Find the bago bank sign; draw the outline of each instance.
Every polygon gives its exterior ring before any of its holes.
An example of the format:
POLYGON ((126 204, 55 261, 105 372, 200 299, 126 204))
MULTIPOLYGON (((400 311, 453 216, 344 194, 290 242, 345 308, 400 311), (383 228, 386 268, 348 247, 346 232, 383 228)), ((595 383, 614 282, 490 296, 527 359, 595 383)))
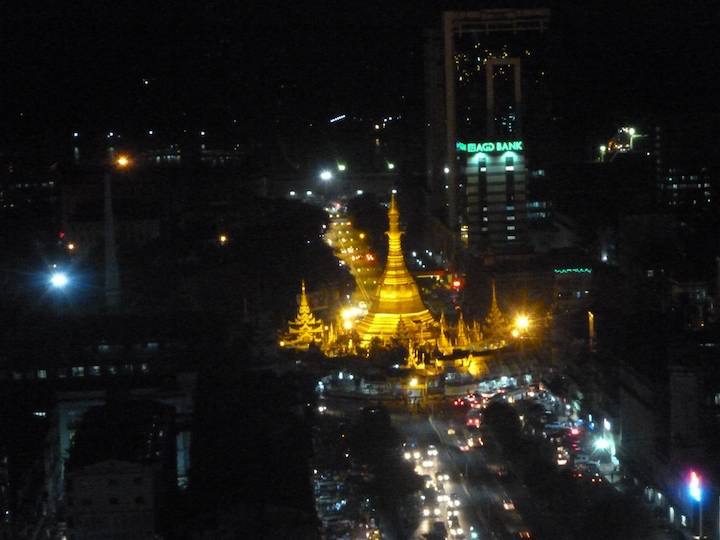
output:
POLYGON ((495 142, 489 141, 487 142, 470 143, 456 142, 456 148, 458 151, 471 153, 486 152, 484 153, 514 151, 523 151, 523 141, 499 141, 495 142))

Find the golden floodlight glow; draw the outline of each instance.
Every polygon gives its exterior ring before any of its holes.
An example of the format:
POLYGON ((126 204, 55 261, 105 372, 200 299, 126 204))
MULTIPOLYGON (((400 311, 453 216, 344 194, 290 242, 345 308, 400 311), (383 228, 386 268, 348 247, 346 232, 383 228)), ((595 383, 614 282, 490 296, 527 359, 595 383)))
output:
POLYGON ((72 251, 75 250, 76 247, 74 243, 69 243, 67 246, 68 250, 72 251))
POLYGON ((518 314, 515 318, 514 322, 514 326, 518 331, 523 332, 527 331, 530 326, 530 320, 528 316, 524 314, 518 314))
POLYGON ((409 382, 410 386, 414 388, 418 386, 418 379, 415 377, 413 377, 409 382))
POLYGON ((220 234, 219 237, 219 241, 221 245, 225 245, 227 243, 228 239, 227 235, 223 234, 220 234))
POLYGON ((128 167, 131 163, 131 162, 130 158, 126 155, 122 154, 117 157, 118 158, 114 161, 118 168, 124 168, 128 167))

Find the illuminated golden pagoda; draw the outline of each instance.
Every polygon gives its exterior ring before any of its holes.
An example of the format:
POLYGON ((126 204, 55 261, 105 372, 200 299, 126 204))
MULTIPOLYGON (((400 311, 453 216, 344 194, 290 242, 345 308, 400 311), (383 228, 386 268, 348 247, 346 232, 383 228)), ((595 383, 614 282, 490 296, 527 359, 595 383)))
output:
POLYGON ((399 212, 394 193, 391 198, 388 214, 389 229, 386 233, 388 238, 388 253, 386 265, 381 281, 371 301, 370 309, 365 317, 358 323, 357 330, 363 346, 367 346, 373 338, 377 337, 384 342, 395 336, 401 319, 405 325, 420 333, 428 329, 423 327, 433 325, 435 320, 423 303, 416 283, 406 267, 401 245, 402 232, 399 225, 399 212))
POLYGON ((310 308, 309 302, 307 297, 304 279, 301 285, 301 293, 298 311, 296 318, 288 323, 288 332, 283 335, 280 342, 280 346, 284 347, 307 350, 311 344, 315 343, 321 345, 323 341, 324 334, 323 321, 315 318, 310 308))
POLYGON ((491 305, 487 316, 485 320, 486 331, 485 336, 491 348, 495 348, 503 346, 508 335, 508 324, 499 308, 497 301, 495 282, 493 279, 492 284, 492 290, 491 305))
POLYGON ((436 342, 436 347, 442 354, 447 355, 451 354, 453 350, 452 344, 447 334, 448 332, 444 312, 441 312, 441 315, 439 325, 439 330, 436 342))
POLYGON ((470 340, 468 337, 468 332, 465 324, 464 319, 462 312, 460 311, 457 326, 457 334, 455 346, 459 349, 467 349, 470 345, 470 340))

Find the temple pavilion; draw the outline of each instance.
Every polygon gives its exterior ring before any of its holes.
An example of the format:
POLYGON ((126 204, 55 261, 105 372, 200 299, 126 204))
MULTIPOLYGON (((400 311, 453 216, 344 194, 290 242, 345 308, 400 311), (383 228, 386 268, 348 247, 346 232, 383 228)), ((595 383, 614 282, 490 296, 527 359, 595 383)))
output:
POLYGON ((415 335, 426 337, 428 341, 433 337, 435 323, 434 318, 422 301, 416 282, 408 270, 403 255, 401 243, 402 232, 399 223, 399 212, 394 193, 391 198, 388 214, 389 229, 386 233, 388 238, 388 253, 386 265, 380 284, 371 300, 367 315, 357 324, 356 329, 363 346, 368 346, 372 339, 377 337, 384 343, 398 334, 398 327, 407 328, 415 335))
POLYGON ((280 344, 284 347, 306 350, 311 344, 322 345, 324 336, 324 324, 322 320, 316 318, 312 312, 309 303, 306 292, 304 279, 301 285, 301 292, 297 316, 294 320, 288 322, 288 330, 282 337, 280 344))

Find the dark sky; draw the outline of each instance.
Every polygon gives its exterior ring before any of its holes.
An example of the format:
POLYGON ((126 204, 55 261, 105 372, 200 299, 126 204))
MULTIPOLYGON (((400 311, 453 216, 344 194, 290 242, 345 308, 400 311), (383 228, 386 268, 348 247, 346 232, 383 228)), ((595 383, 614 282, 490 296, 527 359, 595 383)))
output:
MULTIPOLYGON (((3 114, 7 125, 21 124, 14 133, 23 134, 36 129, 53 130, 123 127, 127 124, 199 123, 232 115, 259 120, 275 113, 280 82, 292 89, 284 99, 287 114, 294 110, 301 116, 326 116, 345 112, 385 114, 403 106, 419 115, 422 111, 422 29, 438 19, 442 9, 455 7, 480 8, 504 5, 498 2, 389 1, 369 0, 363 2, 301 1, 294 2, 157 0, 152 2, 122 2, 103 0, 17 4, 3 19, 3 114)), ((707 136, 716 119, 718 13, 712 2, 608 1, 602 2, 550 2, 560 54, 554 69, 558 112, 575 124, 580 132, 602 131, 626 117, 629 121, 681 116, 707 136)), ((513 6, 539 6, 540 2, 514 2, 513 6)))

